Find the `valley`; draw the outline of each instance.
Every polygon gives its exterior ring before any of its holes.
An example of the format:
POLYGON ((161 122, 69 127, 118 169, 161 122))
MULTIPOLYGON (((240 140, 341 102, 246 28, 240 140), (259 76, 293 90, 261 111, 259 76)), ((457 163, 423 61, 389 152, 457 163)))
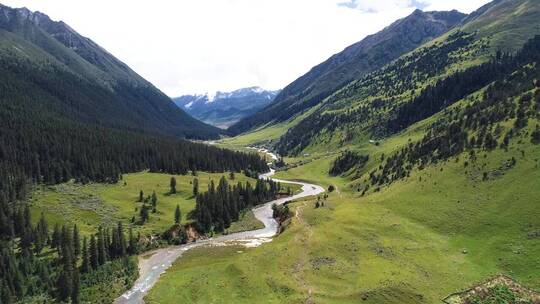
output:
MULTIPOLYGON (((0 276, 0 304, 37 303, 261 303, 540 304, 540 3, 536 0, 494 0, 467 14, 456 11, 424 11, 411 7, 407 15, 324 60, 280 90, 270 91, 256 87, 171 98, 107 51, 61 21, 54 21, 43 13, 0 5, 0 276)), ((358 10, 355 0, 336 11, 358 10)))

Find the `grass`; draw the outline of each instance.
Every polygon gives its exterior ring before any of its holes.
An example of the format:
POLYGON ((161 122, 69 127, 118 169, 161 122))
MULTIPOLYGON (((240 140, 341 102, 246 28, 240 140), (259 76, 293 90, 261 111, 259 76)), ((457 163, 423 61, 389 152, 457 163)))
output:
MULTIPOLYGON (((170 181, 171 175, 145 172, 125 174, 120 182, 116 184, 92 184, 82 185, 71 182, 53 186, 40 185, 32 192, 31 204, 32 218, 37 221, 42 211, 50 224, 77 224, 82 233, 94 233, 99 225, 114 226, 118 220, 129 224, 133 216, 138 220, 138 214, 142 203, 138 202, 139 191, 143 189, 145 196, 151 195, 154 190, 158 198, 157 207, 157 213, 150 213, 150 220, 142 226, 134 225, 134 229, 144 234, 152 234, 161 233, 173 224, 174 214, 177 203, 180 207, 184 224, 190 221, 187 217, 189 213, 195 206, 195 202, 192 192, 192 181, 195 176, 187 175, 176 175, 177 185, 177 194, 170 194, 170 181)), ((247 177, 242 174, 235 174, 235 180, 230 180, 228 173, 209 173, 199 172, 197 177, 199 181, 199 190, 205 192, 211 179, 216 183, 225 175, 230 183, 250 181, 254 186, 255 180, 247 177)))
POLYGON ((319 106, 315 106, 305 112, 288 121, 279 123, 266 125, 249 132, 240 135, 235 137, 225 138, 216 142, 216 145, 225 148, 236 150, 243 150, 248 146, 261 146, 266 145, 266 146, 275 142, 289 129, 293 127, 310 114, 319 108, 319 106))
MULTIPOLYGON (((147 298, 148 303, 190 302, 197 303, 305 303, 310 299, 317 303, 438 303, 449 294, 466 288, 499 273, 510 275, 532 289, 540 290, 540 264, 537 258, 540 254, 540 178, 539 162, 540 146, 530 145, 528 135, 525 131, 522 137, 514 140, 508 152, 498 149, 489 153, 480 153, 476 164, 465 168, 466 154, 413 173, 410 177, 361 198, 349 179, 327 176, 328 167, 335 155, 322 153, 294 161, 306 160, 306 164, 287 171, 278 173, 277 177, 315 181, 324 186, 335 184, 339 190, 331 193, 324 208, 315 209, 313 198, 297 202, 291 206, 299 214, 285 232, 269 243, 253 249, 225 248, 204 248, 189 253, 176 262, 150 292, 147 298), (498 167, 512 156, 518 160, 516 166, 501 172, 498 167), (489 172, 489 180, 482 180, 483 172, 489 172)), ((377 155, 397 148, 422 130, 418 126, 409 132, 390 139, 377 146, 366 144, 357 149, 377 155)))
POLYGON ((491 49, 495 50, 502 49, 506 51, 510 50, 514 51, 520 47, 524 42, 540 32, 540 28, 537 21, 540 15, 540 9, 536 1, 524 0, 517 0, 515 1, 507 1, 499 5, 497 10, 492 10, 491 13, 487 14, 465 26, 464 30, 470 32, 478 31, 479 35, 490 37, 492 41, 491 49))
POLYGON ((277 124, 272 126, 266 127, 261 128, 248 133, 246 133, 236 137, 228 138, 223 139, 217 142, 217 145, 223 147, 233 149, 242 149, 248 146, 256 144, 265 143, 269 141, 276 140, 283 134, 285 133, 288 128, 288 125, 283 123, 284 124, 277 124))
POLYGON ((246 210, 242 212, 241 213, 239 219, 237 222, 233 222, 227 231, 227 233, 234 233, 238 232, 254 230, 264 228, 264 227, 263 223, 256 219, 254 213, 250 210, 246 210))

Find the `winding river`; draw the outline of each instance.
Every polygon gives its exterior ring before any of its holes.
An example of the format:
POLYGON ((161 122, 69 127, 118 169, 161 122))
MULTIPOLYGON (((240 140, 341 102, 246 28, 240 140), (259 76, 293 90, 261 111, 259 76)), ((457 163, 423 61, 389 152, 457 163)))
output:
MULTIPOLYGON (((275 204, 279 205, 291 200, 319 194, 325 191, 321 186, 307 183, 275 179, 271 178, 275 172, 272 168, 271 171, 260 175, 259 178, 268 178, 277 182, 301 185, 303 191, 291 197, 277 199, 256 207, 253 210, 255 217, 263 223, 265 227, 261 229, 230 234, 198 241, 193 243, 177 246, 173 246, 156 250, 146 254, 149 258, 139 260, 139 271, 140 275, 133 287, 114 301, 114 303, 121 304, 137 304, 144 303, 143 298, 152 287, 158 280, 161 274, 165 272, 172 264, 175 260, 181 257, 183 253, 193 248, 208 245, 227 245, 227 243, 240 244, 247 246, 256 246, 263 243, 271 241, 272 237, 276 235, 278 230, 278 223, 272 218, 272 205, 275 204)), ((276 155, 265 150, 258 150, 267 154, 273 159, 277 159, 276 155)))

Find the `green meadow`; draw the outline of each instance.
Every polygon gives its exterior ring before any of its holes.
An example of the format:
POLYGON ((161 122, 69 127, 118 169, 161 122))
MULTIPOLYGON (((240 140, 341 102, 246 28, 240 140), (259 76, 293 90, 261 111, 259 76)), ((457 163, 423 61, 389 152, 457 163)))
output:
POLYGON ((192 180, 197 177, 199 184, 199 191, 205 192, 211 180, 217 183, 222 176, 226 177, 230 183, 245 182, 255 183, 255 179, 249 178, 242 174, 236 172, 234 181, 230 179, 229 173, 212 173, 198 172, 197 176, 185 175, 175 175, 177 194, 170 194, 170 180, 173 175, 157 173, 141 172, 140 173, 124 174, 122 179, 116 184, 101 184, 95 183, 83 185, 72 182, 52 186, 42 185, 37 187, 33 192, 30 202, 34 220, 38 220, 41 211, 51 224, 77 224, 82 233, 94 233, 99 225, 112 226, 118 222, 131 223, 133 216, 137 222, 139 218, 139 211, 142 205, 139 201, 139 191, 143 191, 145 197, 150 196, 155 191, 158 200, 156 213, 150 213, 149 221, 142 225, 133 225, 134 230, 143 234, 160 234, 170 227, 174 222, 174 213, 176 206, 180 206, 182 217, 182 223, 189 223, 188 214, 195 208, 192 180))

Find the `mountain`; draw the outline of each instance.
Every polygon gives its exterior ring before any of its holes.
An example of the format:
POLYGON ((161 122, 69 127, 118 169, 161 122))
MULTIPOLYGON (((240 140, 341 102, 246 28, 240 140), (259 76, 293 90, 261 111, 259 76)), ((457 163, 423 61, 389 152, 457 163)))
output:
POLYGON ((286 87, 276 98, 274 103, 257 113, 242 120, 228 129, 234 134, 238 134, 272 122, 283 122, 318 104, 331 94, 351 81, 379 68, 428 41, 446 32, 460 22, 466 15, 456 11, 442 12, 423 12, 417 9, 409 16, 395 22, 380 32, 367 37, 361 41, 352 45, 315 67, 286 87))
POLYGON ((259 110, 272 103, 279 91, 271 91, 262 89, 258 87, 244 88, 230 92, 216 92, 215 94, 193 95, 185 95, 173 99, 175 104, 194 117, 206 123, 222 128, 226 128, 243 118, 253 114, 259 110))
POLYGON ((336 91, 296 125, 291 128, 281 137, 277 146, 280 152, 286 154, 296 154, 311 146, 328 147, 330 141, 339 146, 371 138, 379 139, 391 136, 418 122, 428 118, 477 90, 499 79, 502 75, 488 68, 499 70, 500 66, 489 66, 489 62, 496 54, 500 57, 502 52, 514 52, 522 47, 526 41, 539 33, 540 4, 536 1, 495 1, 480 9, 468 18, 457 28, 437 39, 403 56, 382 68, 352 82, 343 88, 336 91))
POLYGON ((99 125, 178 137, 217 138, 221 131, 198 121, 176 107, 168 97, 132 70, 126 65, 91 40, 80 35, 65 23, 53 21, 45 14, 38 12, 32 12, 25 8, 13 9, 0 4, 0 56, 3 85, 6 90, 1 97, 3 102, 15 103, 26 111, 38 111, 80 122, 85 122, 99 125))

